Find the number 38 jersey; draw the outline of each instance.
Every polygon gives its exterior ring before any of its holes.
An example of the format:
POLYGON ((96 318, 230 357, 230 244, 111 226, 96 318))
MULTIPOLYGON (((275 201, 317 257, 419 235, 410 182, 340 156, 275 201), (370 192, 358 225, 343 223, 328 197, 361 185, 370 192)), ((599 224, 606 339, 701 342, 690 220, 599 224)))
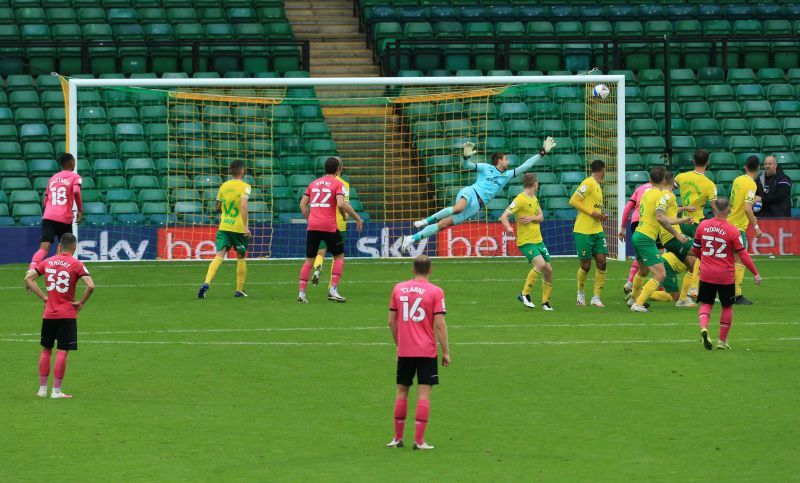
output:
POLYGON ((241 180, 233 179, 227 181, 221 185, 218 192, 217 199, 221 204, 221 219, 219 229, 223 231, 238 233, 245 233, 244 226, 241 215, 241 199, 249 197, 251 190, 250 185, 241 180))
POLYGON ((693 243, 694 249, 700 255, 700 280, 709 283, 724 285, 734 284, 735 265, 734 254, 745 249, 738 229, 727 221, 712 218, 702 221, 698 226, 693 243))
POLYGON ((336 232, 338 228, 337 225, 337 195, 347 196, 348 194, 341 181, 333 175, 326 175, 310 183, 304 193, 309 199, 310 214, 308 220, 308 230, 327 232, 336 232))
POLYGON ((434 315, 439 314, 446 314, 444 293, 441 288, 425 280, 412 279, 395 285, 392 293, 389 310, 397 312, 398 334, 398 357, 423 357, 432 358, 437 357, 436 337, 434 331, 434 315))
POLYGON ((44 198, 44 206, 43 219, 69 224, 73 224, 73 208, 76 194, 80 193, 80 188, 82 179, 77 173, 70 171, 62 170, 51 177, 48 182, 44 198))
POLYGON ((45 278, 45 286, 48 297, 43 315, 44 319, 72 319, 77 317, 77 312, 72 303, 75 299, 75 290, 78 280, 82 277, 90 275, 84 264, 67 254, 60 254, 39 262, 36 268, 37 273, 45 278))

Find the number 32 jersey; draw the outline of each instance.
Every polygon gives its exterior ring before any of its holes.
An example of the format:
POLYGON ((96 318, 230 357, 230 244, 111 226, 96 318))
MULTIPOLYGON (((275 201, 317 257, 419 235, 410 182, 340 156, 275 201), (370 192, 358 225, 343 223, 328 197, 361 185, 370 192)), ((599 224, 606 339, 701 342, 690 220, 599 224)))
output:
POLYGON ((335 232, 338 230, 337 221, 337 196, 341 195, 346 197, 348 194, 341 181, 333 175, 327 175, 311 182, 304 193, 309 199, 310 214, 308 220, 308 230, 327 232, 335 232))
POLYGON ((75 299, 75 291, 78 280, 82 277, 90 275, 84 264, 67 254, 60 254, 42 261, 37 265, 36 270, 39 275, 44 277, 48 297, 43 315, 44 319, 72 319, 77 317, 77 312, 72 303, 75 299))
POLYGON ((80 191, 82 179, 77 173, 70 171, 62 170, 51 177, 48 183, 44 197, 44 206, 43 219, 69 224, 73 224, 73 208, 76 196, 80 191))
POLYGON ((443 289, 427 281, 414 279, 394 285, 390 303, 390 311, 397 312, 398 334, 398 357, 420 357, 433 358, 437 357, 436 337, 434 331, 434 315, 446 313, 443 289))
POLYGON ((734 254, 745 249, 742 242, 739 230, 727 221, 711 218, 701 222, 697 228, 693 244, 694 250, 700 254, 700 280, 709 283, 724 285, 734 284, 735 265, 734 254))

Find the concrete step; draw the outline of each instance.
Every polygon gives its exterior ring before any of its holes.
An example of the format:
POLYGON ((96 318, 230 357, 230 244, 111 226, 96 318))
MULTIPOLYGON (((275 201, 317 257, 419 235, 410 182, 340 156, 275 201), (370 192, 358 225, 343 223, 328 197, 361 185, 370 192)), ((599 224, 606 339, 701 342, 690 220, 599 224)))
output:
POLYGON ((380 73, 379 66, 369 66, 363 65, 356 69, 346 66, 322 66, 312 69, 311 76, 320 77, 378 77, 380 73))
POLYGON ((357 50, 362 52, 371 54, 372 51, 367 47, 363 39, 334 38, 329 40, 321 41, 313 41, 309 43, 312 51, 342 50, 353 51, 357 50))
POLYGON ((296 38, 303 38, 307 37, 306 34, 345 34, 354 35, 359 33, 358 26, 357 24, 344 23, 312 23, 292 22, 292 28, 296 38))
POLYGON ((312 49, 312 55, 310 59, 311 66, 331 65, 333 66, 354 68, 362 66, 373 66, 372 59, 368 57, 359 56, 357 51, 346 56, 347 52, 336 51, 336 56, 324 55, 314 55, 312 49))

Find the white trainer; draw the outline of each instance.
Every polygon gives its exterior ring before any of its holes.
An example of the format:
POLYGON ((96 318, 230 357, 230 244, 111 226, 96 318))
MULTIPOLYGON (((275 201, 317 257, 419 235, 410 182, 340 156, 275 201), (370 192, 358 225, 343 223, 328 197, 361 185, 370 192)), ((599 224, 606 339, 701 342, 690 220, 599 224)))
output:
POLYGON ((404 446, 403 442, 402 440, 398 440, 392 439, 386 446, 389 448, 403 448, 404 446))
POLYGON ((680 300, 677 301, 675 305, 677 307, 696 307, 697 305, 693 300, 687 297, 687 298, 680 300))
POLYGON ((40 386, 36 396, 40 398, 46 398, 47 396, 47 386, 40 386))
POLYGON ((319 267, 314 268, 311 280, 312 286, 316 286, 319 284, 321 272, 321 266, 319 267))
POLYGON ((554 309, 550 304, 549 302, 546 302, 542 304, 542 309, 545 311, 553 311, 554 309))
POLYGON ((413 237, 411 236, 404 236, 401 243, 400 250, 403 253, 407 253, 409 250, 413 241, 413 237))
POLYGON ((427 226, 429 224, 427 220, 428 219, 420 219, 422 220, 418 220, 413 223, 414 227, 418 228, 422 228, 427 226))
POLYGON ((68 398, 72 398, 72 395, 69 395, 58 390, 54 389, 51 394, 51 399, 68 398))
POLYGON ((590 303, 592 306, 599 307, 605 307, 605 306, 600 298, 596 296, 593 296, 591 299, 590 303))
POLYGON ((426 442, 421 443, 423 444, 418 445, 415 443, 413 447, 414 450, 432 450, 436 447, 430 445, 426 442))
POLYGON ((302 304, 307 304, 309 303, 304 293, 303 295, 299 295, 297 298, 297 303, 302 304))
POLYGON ((531 301, 530 295, 524 295, 520 293, 517 298, 525 307, 532 308, 536 308, 535 304, 531 301))
POLYGON ((577 294, 577 302, 576 304, 580 306, 586 306, 585 295, 583 292, 578 291, 577 294))
POLYGON ((346 298, 342 296, 335 290, 332 290, 328 292, 327 300, 342 303, 346 303, 346 298))
POLYGON ((730 350, 731 348, 727 341, 719 340, 718 339, 717 345, 717 349, 720 350, 730 350))
POLYGON ((626 302, 629 307, 635 304, 635 300, 632 296, 632 294, 628 294, 628 295, 626 298, 626 302))
POLYGON ((630 307, 632 311, 637 312, 648 312, 648 310, 645 306, 635 303, 630 307))
POLYGON ((687 296, 693 300, 696 300, 698 295, 698 289, 696 288, 690 288, 687 293, 687 296))

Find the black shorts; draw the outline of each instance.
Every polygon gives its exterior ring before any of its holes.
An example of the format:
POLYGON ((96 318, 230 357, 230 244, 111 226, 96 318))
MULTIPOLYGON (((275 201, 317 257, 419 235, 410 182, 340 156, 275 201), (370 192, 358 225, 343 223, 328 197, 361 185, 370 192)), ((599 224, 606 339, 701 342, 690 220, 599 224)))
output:
POLYGON ((700 280, 699 284, 697 301, 704 304, 714 304, 716 298, 718 297, 723 307, 728 307, 734 305, 735 295, 735 284, 717 284, 706 282, 700 280))
POLYGON ((40 242, 44 242, 53 243, 56 236, 60 240, 62 236, 67 233, 72 234, 72 224, 67 224, 47 219, 43 219, 41 225, 41 235, 40 242))
POLYGON ((633 221, 635 222, 631 222, 630 225, 631 233, 633 233, 635 232, 637 227, 638 227, 639 221, 633 221))
POLYGON ((51 350, 54 346, 54 341, 58 342, 57 348, 60 350, 69 351, 77 350, 77 320, 73 318, 71 319, 43 319, 42 324, 40 342, 41 346, 51 350))
POLYGON ((429 385, 438 385, 438 360, 436 357, 432 358, 420 357, 398 357, 396 379, 396 383, 405 386, 412 386, 415 374, 416 374, 418 384, 429 385))
POLYGON ((332 256, 337 256, 344 253, 344 243, 341 234, 338 230, 334 232, 326 232, 315 230, 307 230, 306 245, 306 258, 316 258, 321 242, 324 241, 328 250, 332 256))

